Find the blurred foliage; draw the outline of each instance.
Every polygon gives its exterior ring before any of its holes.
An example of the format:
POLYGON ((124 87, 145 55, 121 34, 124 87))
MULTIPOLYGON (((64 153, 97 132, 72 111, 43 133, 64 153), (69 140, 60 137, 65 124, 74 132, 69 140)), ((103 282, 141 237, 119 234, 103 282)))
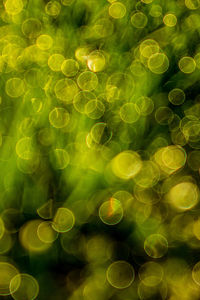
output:
POLYGON ((0 298, 5 299, 28 300, 112 300, 167 299, 198 300, 200 296, 200 197, 199 186, 200 164, 200 46, 199 42, 200 26, 200 0, 140 0, 56 0, 1 0, 0 5, 0 182, 0 298))

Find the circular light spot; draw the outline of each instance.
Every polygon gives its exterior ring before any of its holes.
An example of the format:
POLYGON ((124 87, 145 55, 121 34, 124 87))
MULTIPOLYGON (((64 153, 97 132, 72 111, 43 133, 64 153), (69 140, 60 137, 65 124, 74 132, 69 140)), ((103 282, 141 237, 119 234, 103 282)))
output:
POLYGON ((178 66, 179 64, 179 69, 184 73, 189 74, 195 71, 196 67, 196 65, 195 60, 191 57, 185 56, 187 57, 182 57, 179 61, 178 66))
POLYGON ((130 69, 133 75, 139 77, 141 77, 145 75, 146 73, 146 71, 144 65, 138 60, 134 60, 131 64, 130 69))
POLYGON ((42 26, 40 21, 38 19, 32 18, 28 18, 30 19, 26 19, 22 24, 22 31, 25 36, 31 39, 33 39, 35 38, 40 34, 42 26))
POLYGON ((18 274, 14 277, 12 279, 10 283, 10 291, 12 298, 16 300, 28 299, 35 300, 39 293, 39 287, 38 283, 34 277, 28 274, 24 274, 26 273, 22 274, 18 274))
POLYGON ((63 128, 69 123, 70 117, 69 113, 68 112, 65 108, 57 107, 55 107, 49 114, 49 121, 52 126, 56 128, 63 128))
POLYGON ((160 173, 159 169, 157 165, 151 161, 143 161, 142 166, 142 167, 139 172, 138 172, 134 178, 135 183, 141 187, 146 188, 152 187, 153 186, 158 182, 160 177, 160 173))
POLYGON ((28 159, 32 158, 34 149, 33 150, 32 139, 29 137, 25 137, 23 138, 22 138, 17 142, 16 147, 16 154, 21 158, 27 160, 25 159, 29 160, 28 159))
POLYGON ((173 171, 176 171, 185 165, 186 159, 186 153, 184 149, 182 147, 174 145, 172 145, 162 149, 161 154, 161 160, 164 166, 169 169, 173 171))
POLYGON ((15 77, 17 78, 12 78, 8 79, 5 86, 5 90, 8 96, 12 97, 13 98, 17 98, 23 95, 25 91, 25 85, 23 80, 19 78, 15 77))
POLYGON ((158 263, 154 262, 147 262, 140 267, 139 272, 139 277, 143 284, 147 286, 152 287, 156 286, 161 283, 164 274, 163 269, 158 263))
POLYGON ((132 15, 131 20, 132 25, 137 28, 139 29, 143 28, 147 25, 148 19, 146 15, 144 13, 140 12, 136 12, 136 13, 132 15))
POLYGON ((100 206, 99 211, 99 216, 102 222, 108 225, 115 225, 119 223, 122 220, 123 216, 123 208, 120 201, 115 199, 111 197, 109 201, 106 201, 100 206))
POLYGON ((196 284, 200 285, 200 262, 199 262, 195 264, 192 270, 192 277, 196 284))
POLYGON ((198 9, 200 4, 199 0, 185 0, 185 6, 189 9, 193 10, 198 9))
POLYGON ((135 276, 135 273, 133 268, 128 262, 124 261, 115 261, 109 266, 106 273, 107 279, 111 286, 112 286, 118 289, 124 289, 130 286, 134 280, 135 276))
POLYGON ((74 97, 77 93, 78 92, 78 88, 75 82, 71 79, 65 78, 66 79, 62 79, 58 80, 55 86, 54 91, 56 95, 57 98, 64 102, 68 103, 72 102, 72 101, 74 97))
POLYGON ((173 116, 173 111, 168 107, 160 107, 156 110, 155 114, 155 118, 157 122, 161 125, 166 125, 171 123, 173 119, 174 115, 173 116))
POLYGON ((40 253, 46 251, 52 245, 49 243, 45 243, 39 239, 38 234, 38 227, 43 221, 36 219, 37 220, 33 220, 29 221, 23 225, 20 229, 19 236, 20 241, 23 247, 30 252, 36 253, 40 253))
POLYGON ((9 208, 7 209, 6 209, 2 212, 0 220, 0 239, 1 237, 1 231, 2 233, 1 226, 1 222, 3 222, 5 228, 7 233, 15 233, 19 230, 20 226, 21 221, 22 223, 22 216, 20 211, 14 208, 9 208))
POLYGON ((159 258, 163 256, 167 253, 168 247, 168 243, 165 237, 160 234, 153 234, 149 236, 145 239, 144 245, 144 249, 148 256, 149 256, 153 258, 159 258))
POLYGON ((49 15, 55 17, 57 17, 59 15, 61 8, 61 7, 60 3, 56 1, 50 1, 46 4, 45 8, 45 12, 49 15))
POLYGON ((141 55, 145 58, 149 58, 154 54, 160 54, 162 53, 158 53, 160 49, 159 45, 155 40, 149 39, 147 39, 143 41, 140 45, 139 50, 141 55))
POLYGON ((92 139, 96 144, 104 144, 108 142, 112 137, 112 132, 106 123, 102 122, 97 122, 99 123, 94 124, 90 131, 90 136, 92 139))
POLYGON ((193 121, 187 121, 184 125, 184 122, 181 123, 183 123, 182 130, 183 135, 184 133, 185 138, 191 142, 198 142, 200 139, 200 124, 199 120, 195 120, 193 121))
POLYGON ((120 2, 116 2, 112 3, 109 7, 109 14, 112 18, 116 19, 120 19, 124 17, 126 13, 126 7, 120 2))
POLYGON ((138 201, 139 201, 145 204, 150 205, 157 203, 160 199, 156 192, 151 188, 144 188, 137 185, 136 185, 134 189, 134 194, 138 201))
POLYGON ((166 72, 168 70, 169 66, 169 61, 167 56, 163 53, 156 53, 152 55, 151 55, 148 60, 148 67, 153 73, 158 74, 162 74, 166 72))
POLYGON ((45 222, 40 223, 37 230, 38 236, 41 241, 45 243, 50 243, 54 242, 57 238, 58 237, 58 233, 53 230, 52 226, 52 222, 47 221, 43 221, 45 222))
POLYGON ((68 165, 70 160, 68 152, 64 149, 55 149, 52 154, 51 160, 53 165, 54 169, 61 170, 65 169, 68 165))
POLYGON ((15 15, 19 14, 22 10, 24 5, 22 0, 6 0, 4 4, 6 12, 11 15, 15 15))
POLYGON ((154 103, 152 99, 148 97, 144 96, 139 97, 136 101, 136 104, 137 110, 141 116, 145 116, 150 115, 153 111, 154 107, 154 103))
MULTIPOLYGON (((73 104, 75 109, 79 112, 82 113, 87 113, 87 105, 89 102, 93 103, 93 101, 97 101, 96 98, 95 94, 91 93, 93 92, 85 91, 80 91, 80 92, 76 94, 73 100, 73 104)), ((90 107, 89 105, 89 107, 88 110, 90 107)), ((91 103, 90 105, 92 105, 91 103)))
POLYGON ((138 120, 140 116, 136 105, 134 104, 136 103, 127 103, 123 105, 120 109, 120 116, 122 120, 126 123, 132 124, 133 123, 137 122, 137 120, 138 120))
POLYGON ((97 50, 96 50, 92 52, 91 52, 87 58, 87 64, 89 69, 93 72, 99 72, 103 70, 105 66, 105 58, 102 52, 101 52, 97 50))
POLYGON ((151 16, 156 18, 161 16, 162 14, 162 7, 160 5, 154 4, 156 5, 152 5, 150 10, 150 14, 151 16))
POLYGON ((116 72, 118 73, 113 73, 108 79, 106 85, 106 97, 108 102, 114 102, 115 100, 119 100, 130 99, 134 90, 135 86, 135 83, 133 77, 125 73, 124 73, 116 72))
POLYGON ((174 88, 176 89, 171 90, 168 95, 168 98, 170 102, 174 105, 179 105, 183 104, 183 103, 185 100, 185 95, 184 91, 178 88, 174 88))
POLYGON ((98 83, 98 79, 97 75, 92 72, 88 71, 84 71, 86 72, 82 72, 78 77, 77 82, 79 87, 83 90, 87 91, 91 91, 95 89, 97 87, 98 83))
POLYGON ((68 60, 64 60, 61 67, 61 70, 64 75, 68 77, 74 77, 77 73, 79 69, 79 64, 73 59, 66 59, 68 60))
POLYGON ((86 105, 85 106, 85 112, 89 118, 90 117, 92 119, 98 119, 102 117, 104 113, 105 109, 105 108, 104 104, 100 101, 96 99, 95 99, 88 101, 86 105))
POLYGON ((198 171, 200 168, 200 151, 196 150, 192 151, 188 154, 187 162, 190 168, 194 171, 198 171))
POLYGON ((166 14, 163 19, 164 24, 169 27, 174 27, 177 23, 177 19, 175 15, 173 14, 169 14, 171 13, 167 14, 166 14))
POLYGON ((124 151, 115 156, 114 159, 112 161, 112 170, 114 174, 118 177, 122 179, 126 179, 126 180, 134 177, 140 170, 142 166, 142 162, 139 155, 135 152, 131 151, 124 151))
POLYGON ((74 215, 71 210, 68 209, 64 207, 61 207, 60 209, 59 207, 54 217, 52 226, 55 231, 60 232, 66 232, 70 231, 73 227, 75 222, 75 218, 74 215))
POLYGON ((61 67, 63 62, 64 62, 65 59, 63 55, 59 54, 53 54, 49 57, 48 61, 48 65, 51 70, 55 72, 57 72, 61 71, 61 67))
POLYGON ((18 270, 12 265, 6 262, 0 262, 0 295, 3 296, 10 295, 10 291, 9 289, 10 283, 13 278, 14 277, 18 274, 18 270))
POLYGON ((190 182, 182 182, 180 183, 179 183, 170 189, 169 193, 168 193, 167 197, 170 203, 176 208, 183 211, 188 210, 192 208, 198 203, 199 197, 199 192, 198 187, 194 184, 190 182))
POLYGON ((51 36, 44 34, 42 35, 41 35, 37 38, 36 43, 37 47, 42 50, 48 50, 52 47, 53 43, 53 40, 51 36))

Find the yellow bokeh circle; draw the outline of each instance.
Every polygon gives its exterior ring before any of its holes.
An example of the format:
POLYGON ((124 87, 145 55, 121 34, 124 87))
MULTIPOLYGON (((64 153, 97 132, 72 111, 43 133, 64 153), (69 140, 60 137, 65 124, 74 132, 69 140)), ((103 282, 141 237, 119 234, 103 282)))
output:
POLYGON ((97 50, 96 50, 92 52, 91 52, 87 58, 87 64, 89 69, 93 72, 99 72, 103 70, 105 66, 106 60, 105 62, 105 58, 102 52, 97 50))
POLYGON ((24 4, 22 0, 6 0, 4 4, 6 12, 11 15, 16 15, 20 13, 23 9, 24 4))
POLYGON ((174 27, 177 23, 177 19, 175 15, 170 13, 168 14, 166 14, 163 19, 164 24, 169 27, 174 27))
POLYGON ((200 286, 200 262, 197 262, 194 266, 192 270, 192 277, 195 283, 200 286))
POLYGON ((135 276, 135 273, 133 267, 128 262, 121 260, 120 261, 116 261, 111 264, 108 268, 106 274, 107 279, 111 286, 112 286, 118 289, 124 289, 130 286, 134 280, 135 276))
POLYGON ((10 283, 10 292, 13 299, 17 300, 21 300, 30 299, 32 300, 36 299, 39 293, 39 285, 36 279, 32 276, 28 274, 22 273, 20 274, 18 274, 14 277, 12 279, 10 283))
POLYGON ((144 249, 148 256, 152 257, 153 258, 159 258, 163 256, 167 253, 168 249, 168 244, 167 240, 163 235, 159 234, 152 234, 146 238, 144 244, 144 249))
POLYGON ((133 26, 139 29, 143 28, 147 25, 148 19, 146 15, 142 12, 137 12, 133 14, 131 18, 131 22, 133 26))
POLYGON ((159 45, 155 40, 151 39, 146 39, 140 44, 139 49, 141 56, 147 59, 149 59, 152 55, 157 54, 158 54, 160 49, 159 45))
POLYGON ((172 205, 177 209, 183 211, 184 211, 188 210, 192 208, 198 203, 199 199, 199 190, 197 186, 194 183, 190 182, 182 182, 180 183, 179 183, 170 189, 169 193, 168 193, 167 197, 171 205, 172 205))
POLYGON ((72 59, 66 59, 68 60, 64 60, 61 67, 61 70, 64 75, 68 77, 73 77, 77 74, 79 69, 79 65, 76 60, 72 59))
POLYGON ((57 98, 62 101, 66 103, 71 103, 74 97, 77 93, 78 92, 78 88, 76 84, 72 79, 65 78, 57 81, 55 85, 54 90, 55 93, 57 98))
POLYGON ((52 54, 49 58, 48 61, 48 65, 51 70, 55 72, 57 72, 61 71, 61 67, 63 62, 64 62, 65 58, 64 57, 62 54, 54 53, 56 54, 52 54))
POLYGON ((90 108, 90 106, 91 105, 93 104, 88 104, 89 103, 93 103, 93 101, 97 101, 95 94, 89 91, 79 91, 74 97, 73 101, 73 105, 76 110, 81 113, 87 113, 90 108), (89 106, 88 108, 87 105, 89 105, 89 106))
POLYGON ((73 227, 75 222, 75 218, 73 212, 67 208, 63 207, 59 207, 53 219, 53 221, 52 226, 55 231, 62 233, 62 232, 66 232, 70 231, 73 227))
POLYGON ((185 0, 185 6, 189 9, 194 10, 199 8, 200 4, 199 0, 185 0))
POLYGON ((44 221, 37 219, 29 221, 23 225, 20 229, 19 235, 19 239, 22 245, 25 249, 31 253, 41 253, 47 250, 51 245, 51 243, 44 243, 38 236, 38 229, 39 225, 44 221))
POLYGON ((144 96, 142 96, 137 99, 135 105, 136 103, 137 110, 141 116, 145 116, 150 115, 153 111, 154 107, 154 103, 153 101, 150 97, 144 96))
POLYGON ((86 72, 82 72, 78 77, 77 82, 79 87, 83 90, 87 91, 91 91, 95 89, 97 89, 96 88, 98 84, 98 78, 96 74, 92 72, 88 71, 84 71, 86 72))
POLYGON ((169 92, 168 97, 169 101, 174 105, 179 105, 183 104, 183 103, 185 100, 185 94, 183 90, 178 88, 175 88, 173 89, 169 92))
POLYGON ((120 116, 122 120, 126 123, 132 124, 133 123, 137 122, 140 116, 138 108, 135 103, 133 103, 129 102, 131 103, 126 103, 121 106, 120 111, 120 116))
POLYGON ((50 1, 46 4, 45 8, 45 12, 49 15, 53 17, 57 17, 59 15, 61 8, 61 6, 59 2, 57 1, 50 1))
POLYGON ((138 172, 134 178, 134 182, 139 186, 143 188, 148 188, 153 186, 159 181, 160 177, 160 172, 158 166, 154 162, 150 161, 143 161, 142 166, 142 167, 139 172, 138 172))
POLYGON ((134 177, 139 172, 142 167, 142 162, 139 155, 136 152, 132 151, 124 151, 115 156, 111 163, 112 165, 112 170, 115 175, 120 178, 126 180, 134 177))
POLYGON ((38 19, 34 18, 28 18, 23 22, 21 27, 23 34, 27 37, 31 39, 35 38, 40 34, 42 26, 41 22, 38 19))
POLYGON ((53 43, 53 40, 51 36, 46 34, 42 34, 44 35, 41 35, 37 38, 36 43, 37 47, 42 50, 48 50, 52 47, 53 43))
POLYGON ((105 107, 103 103, 103 102, 100 101, 96 99, 94 99, 89 101, 88 101, 86 105, 85 106, 85 112, 89 118, 90 117, 92 119, 98 119, 103 116, 103 115, 105 111, 105 107))
POLYGON ((58 232, 54 231, 52 227, 52 222, 47 221, 43 221, 45 222, 40 223, 37 230, 37 233, 40 240, 45 243, 51 243, 55 241, 58 236, 58 232))
POLYGON ((32 139, 29 137, 25 137, 18 140, 18 142, 16 144, 16 154, 22 159, 28 160, 32 158, 34 153, 34 147, 33 149, 32 139))
POLYGON ((142 282, 145 286, 152 287, 156 286, 160 284, 163 278, 164 274, 163 267, 162 269, 161 265, 155 262, 147 262, 140 267, 139 272, 139 277, 142 282))
POLYGON ((116 199, 111 197, 108 201, 103 202, 99 209, 99 216, 102 222, 108 225, 115 225, 119 223, 122 220, 123 216, 123 209, 122 205, 120 201, 116 199))
POLYGON ((117 2, 117 1, 113 3, 109 6, 109 14, 112 18, 116 19, 120 19, 124 17, 126 13, 126 8, 124 4, 120 2, 117 2))
POLYGON ((12 265, 10 263, 1 261, 0 264, 0 294, 1 296, 5 296, 10 295, 10 290, 9 288, 11 280, 17 275, 19 274, 18 270, 12 265))
POLYGON ((59 107, 55 107, 49 114, 49 121, 52 126, 56 128, 61 128, 65 127, 69 123, 70 117, 69 113, 65 108, 59 107))
POLYGON ((55 149, 51 154, 51 158, 52 164, 54 169, 58 170, 62 170, 66 168, 68 166, 70 159, 68 152, 64 149, 55 149))
POLYGON ((169 61, 167 56, 163 53, 156 53, 152 55, 151 55, 148 60, 148 67, 153 73, 158 74, 162 74, 166 72, 168 70, 169 66, 169 61))
POLYGON ((19 78, 15 77, 7 80, 5 87, 5 92, 6 90, 7 95, 13 98, 17 98, 23 95, 25 91, 25 84, 23 80, 19 78))
POLYGON ((195 60, 192 57, 187 56, 183 57, 179 60, 179 62, 178 63, 180 71, 186 74, 189 74, 194 72, 196 68, 196 64, 195 60))

